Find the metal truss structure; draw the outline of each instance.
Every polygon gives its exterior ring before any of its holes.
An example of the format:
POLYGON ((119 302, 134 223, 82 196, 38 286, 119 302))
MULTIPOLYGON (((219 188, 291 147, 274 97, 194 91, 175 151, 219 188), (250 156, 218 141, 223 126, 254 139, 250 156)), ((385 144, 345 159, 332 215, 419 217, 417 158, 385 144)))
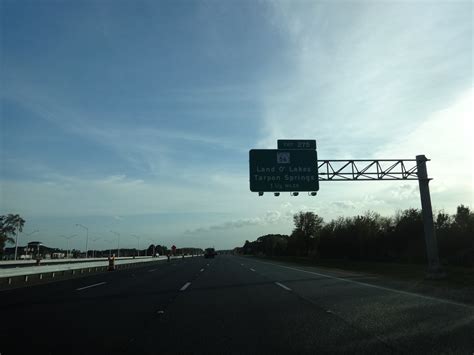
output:
MULTIPOLYGON (((440 278, 444 278, 446 275, 439 261, 438 249, 434 226, 429 185, 430 179, 427 172, 426 163, 428 160, 425 155, 417 155, 415 159, 379 159, 369 160, 365 159, 331 160, 317 160, 318 176, 318 181, 373 181, 392 180, 401 181, 414 180, 418 181, 420 193, 426 248, 428 263, 428 270, 427 277, 435 279, 440 278)), ((301 141, 295 140, 278 140, 278 149, 284 148, 294 150, 316 149, 316 140, 301 141), (300 148, 303 144, 305 149, 300 148)), ((299 196, 299 191, 290 192, 291 196, 299 196)), ((308 194, 315 197, 318 193, 314 191, 308 194)), ((259 191, 258 195, 263 196, 265 191, 259 191)), ((280 196, 280 192, 274 192, 274 196, 280 196)))
POLYGON ((365 160, 361 159, 351 160, 317 160, 319 181, 369 181, 392 180, 418 180, 422 209, 428 265, 428 270, 427 277, 435 279, 439 278, 443 278, 447 275, 442 268, 439 259, 437 242, 435 234, 431 202, 429 187, 430 178, 428 178, 426 162, 430 160, 423 155, 419 155, 414 159, 389 159, 365 160))
MULTIPOLYGON (((394 180, 398 181, 417 180, 419 185, 422 209, 428 265, 428 270, 427 277, 433 279, 444 278, 446 274, 441 266, 439 259, 437 242, 435 234, 429 186, 430 179, 427 173, 426 162, 430 160, 423 155, 419 155, 414 159, 380 159, 370 160, 364 159, 342 160, 317 160, 318 181, 371 181, 394 180)), ((291 196, 298 196, 298 192, 292 192, 291 196)), ((317 192, 311 192, 310 196, 316 196, 317 192)), ((259 192, 259 196, 263 196, 263 192, 259 192)), ((276 191, 275 196, 281 195, 276 191)))
POLYGON ((318 160, 318 173, 319 181, 361 181, 384 180, 419 180, 418 171, 418 164, 416 159, 382 159, 372 160, 357 159, 353 160, 318 160))

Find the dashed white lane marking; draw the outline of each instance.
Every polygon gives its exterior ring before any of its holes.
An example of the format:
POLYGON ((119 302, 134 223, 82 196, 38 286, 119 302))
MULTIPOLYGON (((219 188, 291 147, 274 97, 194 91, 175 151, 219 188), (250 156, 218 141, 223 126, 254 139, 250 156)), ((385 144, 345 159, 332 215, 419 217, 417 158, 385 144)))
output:
POLYGON ((272 263, 265 262, 259 261, 254 261, 258 263, 266 264, 292 270, 315 275, 327 278, 345 282, 367 287, 391 292, 400 294, 419 298, 442 303, 463 307, 470 309, 474 309, 471 305, 439 298, 427 296, 406 291, 400 290, 395 289, 387 287, 375 285, 349 279, 324 274, 295 268, 272 263))
POLYGON ((252 268, 249 269, 254 272, 256 271, 252 268))
POLYGON ((152 269, 147 272, 152 272, 156 271, 156 269, 152 269))
POLYGON ((191 282, 188 282, 182 286, 180 290, 180 291, 184 291, 190 286, 191 282))
POLYGON ((200 272, 203 272, 204 270, 204 268, 200 269, 200 272))
POLYGON ((288 291, 292 291, 290 288, 278 282, 275 282, 275 284, 288 291))
POLYGON ((83 287, 77 289, 75 290, 79 291, 90 288, 98 286, 105 284, 106 284, 106 282, 102 282, 100 283, 99 283, 83 287))

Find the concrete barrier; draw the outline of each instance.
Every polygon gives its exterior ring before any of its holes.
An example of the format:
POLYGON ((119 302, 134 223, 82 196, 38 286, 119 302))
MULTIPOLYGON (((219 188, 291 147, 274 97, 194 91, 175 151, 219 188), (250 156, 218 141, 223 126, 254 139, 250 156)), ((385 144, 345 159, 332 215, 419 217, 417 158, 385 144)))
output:
MULTIPOLYGON (((60 259, 41 259, 40 265, 48 265, 80 263, 85 263, 101 261, 105 261, 109 258, 105 257, 103 258, 94 258, 60 259)), ((0 261, 0 269, 16 268, 21 267, 27 267, 36 266, 36 260, 11 260, 7 261, 0 261)), ((125 257, 115 258, 116 260, 153 259, 153 257, 149 256, 141 256, 139 257, 125 257)), ((163 258, 162 256, 157 258, 163 258)))
MULTIPOLYGON (((0 290, 11 289, 21 287, 30 286, 53 281, 57 281, 86 276, 92 274, 108 272, 108 261, 100 261, 93 264, 82 265, 78 264, 69 264, 49 265, 30 267, 24 267, 12 269, 0 269, 0 290)), ((155 262, 164 262, 168 259, 165 257, 152 258, 148 258, 124 259, 116 260, 115 270, 120 270, 143 266, 155 262)), ((179 257, 172 257, 172 259, 179 259, 179 257)))

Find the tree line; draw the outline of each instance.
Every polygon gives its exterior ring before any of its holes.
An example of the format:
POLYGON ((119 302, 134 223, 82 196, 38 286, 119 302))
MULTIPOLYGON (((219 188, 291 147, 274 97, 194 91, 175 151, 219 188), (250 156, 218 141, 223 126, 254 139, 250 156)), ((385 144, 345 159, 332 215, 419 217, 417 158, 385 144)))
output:
MULTIPOLYGON (((15 244, 15 239, 19 233, 21 233, 25 224, 25 220, 18 214, 9 214, 5 215, 0 215, 0 255, 3 254, 6 244, 15 244)), ((160 255, 167 255, 172 252, 166 246, 150 244, 148 248, 139 250, 132 248, 120 248, 120 256, 126 256, 145 255, 150 256, 157 253, 160 255)), ((112 247, 102 250, 88 250, 88 257, 97 256, 107 256, 110 254, 117 254, 117 250, 112 247)), ((182 248, 176 250, 176 255, 187 254, 202 254, 204 249, 198 248, 182 248)), ((60 248, 47 248, 49 253, 68 253, 67 250, 60 248)), ((71 249, 70 254, 73 258, 81 257, 84 253, 79 250, 71 249)), ((27 243, 23 241, 24 244, 27 243)))
MULTIPOLYGON (((242 248, 237 248, 237 252, 244 254, 272 256, 294 256, 314 258, 326 258, 377 261, 426 262, 426 258, 423 223, 421 210, 411 208, 397 212, 394 216, 384 217, 377 213, 372 211, 353 217, 341 217, 325 222, 323 218, 312 212, 299 212, 293 216, 294 228, 291 235, 273 234, 261 236, 252 242, 247 240, 242 248)), ((438 212, 435 216, 435 230, 438 242, 439 254, 442 262, 454 265, 469 266, 474 266, 474 214, 467 206, 459 205, 454 216, 443 212, 438 212)))

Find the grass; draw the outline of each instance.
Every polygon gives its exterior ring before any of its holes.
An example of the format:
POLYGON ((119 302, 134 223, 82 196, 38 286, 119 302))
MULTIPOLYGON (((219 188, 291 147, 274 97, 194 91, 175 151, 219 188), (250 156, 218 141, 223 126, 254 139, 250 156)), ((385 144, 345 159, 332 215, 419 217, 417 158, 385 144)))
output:
POLYGON ((407 281, 416 281, 428 285, 440 287, 459 288, 474 288, 474 268, 449 266, 445 266, 447 277, 441 280, 426 280, 426 274, 427 266, 423 264, 397 263, 389 262, 364 261, 337 259, 319 259, 317 260, 305 257, 296 257, 286 256, 284 257, 263 257, 263 258, 272 260, 289 262, 303 265, 345 270, 358 272, 387 277, 393 279, 407 281))

